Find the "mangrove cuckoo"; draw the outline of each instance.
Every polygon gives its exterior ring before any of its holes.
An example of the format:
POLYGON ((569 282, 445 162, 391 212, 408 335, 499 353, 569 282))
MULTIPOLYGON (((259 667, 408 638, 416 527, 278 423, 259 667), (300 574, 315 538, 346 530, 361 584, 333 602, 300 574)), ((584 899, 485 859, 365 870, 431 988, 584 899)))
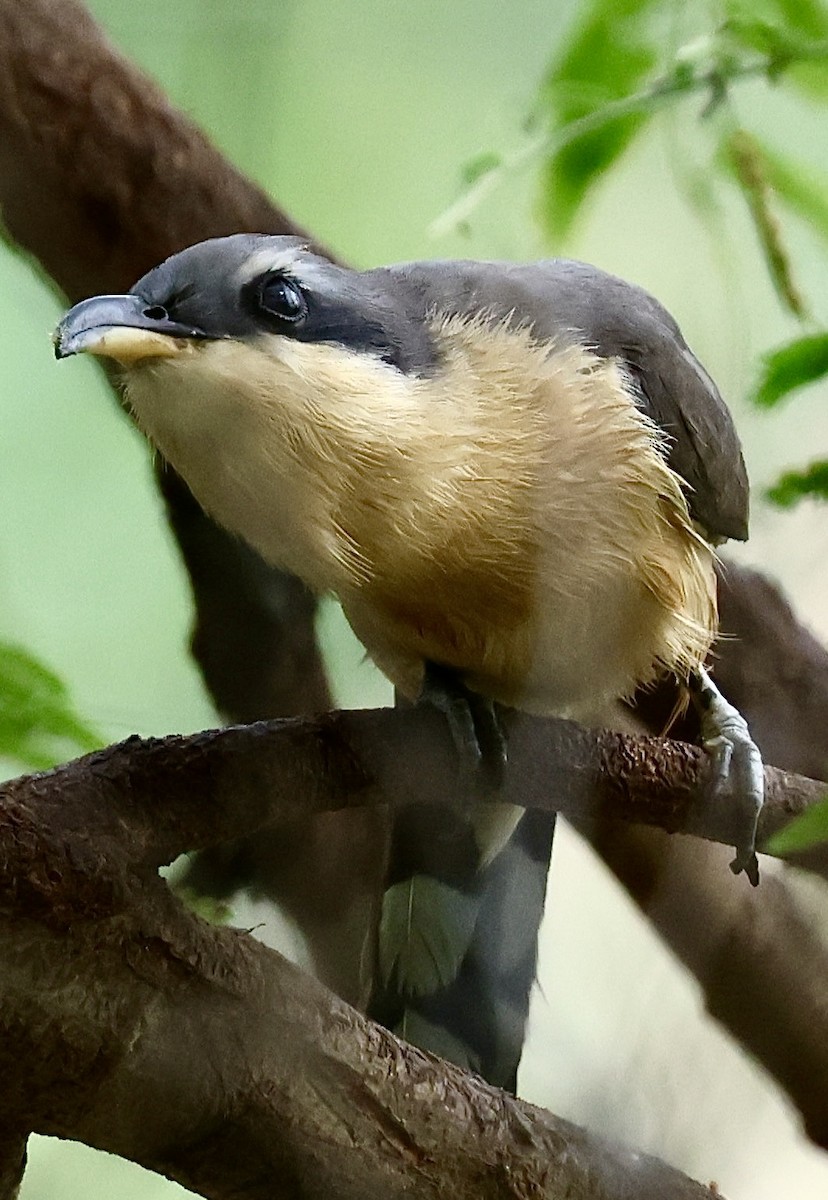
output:
MULTIPOLYGON (((58 357, 85 352, 110 358, 121 368, 125 397, 142 429, 212 517, 317 591, 337 596, 357 637, 402 696, 436 703, 446 714, 464 763, 496 780, 507 749, 496 706, 597 722, 608 705, 669 674, 688 686, 702 714, 703 737, 716 758, 718 786, 732 790, 745 827, 732 868, 758 880, 754 833, 762 798, 762 763, 741 716, 719 694, 703 667, 717 628, 713 545, 747 534, 748 486, 737 436, 723 400, 667 313, 647 292, 581 262, 554 260, 525 265, 470 261, 417 262, 356 272, 320 258, 297 238, 239 234, 189 247, 147 273, 126 295, 94 297, 71 308, 53 336, 58 357)), ((450 839, 463 861, 446 866, 398 846, 408 866, 389 883, 380 923, 378 1010, 410 1038, 462 1059, 450 1040, 433 1035, 437 1019, 424 1001, 410 1025, 398 1013, 451 986, 477 930, 481 899, 474 878, 507 846, 521 813, 504 805, 470 807, 450 839), (404 998, 395 1017, 388 993, 404 998)), ((399 820, 399 838, 437 844, 433 814, 399 820)), ((480 1069, 482 1050, 464 1060, 480 1069)))

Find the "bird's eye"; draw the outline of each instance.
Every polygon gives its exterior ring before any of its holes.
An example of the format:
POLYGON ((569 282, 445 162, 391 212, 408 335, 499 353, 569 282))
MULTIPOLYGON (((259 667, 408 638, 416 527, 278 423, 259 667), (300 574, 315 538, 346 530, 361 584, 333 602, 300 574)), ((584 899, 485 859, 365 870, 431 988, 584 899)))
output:
POLYGON ((297 283, 284 275, 277 273, 270 273, 263 276, 258 282, 256 293, 258 309, 281 323, 295 324, 303 319, 307 312, 307 302, 297 283))

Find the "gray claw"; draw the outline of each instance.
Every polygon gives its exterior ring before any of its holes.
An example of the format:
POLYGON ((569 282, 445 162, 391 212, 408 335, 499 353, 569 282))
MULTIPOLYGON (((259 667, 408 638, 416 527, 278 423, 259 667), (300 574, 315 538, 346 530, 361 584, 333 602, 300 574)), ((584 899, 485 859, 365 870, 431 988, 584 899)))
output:
POLYGON ((756 848, 758 819, 764 802, 764 775, 761 754, 752 739, 745 719, 721 694, 704 669, 700 668, 694 681, 696 702, 700 712, 702 741, 713 762, 712 786, 715 792, 727 796, 739 808, 744 824, 744 833, 736 844, 736 856, 730 865, 735 875, 744 871, 753 886, 758 886, 759 870, 756 848))
POLYGON ((428 661, 420 700, 430 704, 446 716, 454 743, 458 751, 461 773, 467 783, 474 787, 483 784, 487 790, 496 792, 500 789, 507 760, 507 741, 495 706, 491 701, 468 690, 452 669, 428 661))

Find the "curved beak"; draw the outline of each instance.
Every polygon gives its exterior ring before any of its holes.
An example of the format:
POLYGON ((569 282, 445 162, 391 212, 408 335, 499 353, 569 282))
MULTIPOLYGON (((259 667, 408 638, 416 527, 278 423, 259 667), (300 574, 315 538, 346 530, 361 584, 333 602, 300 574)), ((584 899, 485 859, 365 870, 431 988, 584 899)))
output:
POLYGON ((161 306, 153 306, 136 294, 96 296, 82 301, 69 310, 52 334, 55 356, 59 359, 83 352, 114 359, 126 367, 142 359, 171 357, 188 348, 188 339, 203 339, 206 335, 197 328, 171 320, 161 306))

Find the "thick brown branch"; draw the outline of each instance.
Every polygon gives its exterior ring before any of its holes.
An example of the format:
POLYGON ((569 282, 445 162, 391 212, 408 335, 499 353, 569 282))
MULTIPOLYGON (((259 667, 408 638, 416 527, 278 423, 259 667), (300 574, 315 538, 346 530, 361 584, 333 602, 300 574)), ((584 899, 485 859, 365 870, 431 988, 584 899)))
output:
MULTIPOLYGON (((40 780, 30 808, 12 805, 4 814, 3 877, 0 924, 4 968, 0 980, 0 1127, 25 1121, 30 1129, 84 1141, 168 1175, 206 1197, 366 1200, 418 1196, 500 1200, 567 1196, 582 1200, 712 1200, 712 1193, 655 1160, 613 1148, 585 1132, 399 1042, 245 933, 208 926, 182 909, 156 875, 130 856, 145 837, 139 803, 111 816, 103 854, 96 827, 91 840, 80 821, 84 804, 79 783, 70 796, 67 827, 56 835, 54 802, 64 776, 57 773, 40 780)), ((94 826, 100 798, 94 771, 87 776, 86 816, 94 826)))
MULTIPOLYGON (((190 844, 209 844, 233 828, 251 830, 309 800, 315 809, 387 799, 398 804, 447 793, 454 757, 439 718, 418 712, 378 711, 331 715, 313 722, 287 721, 146 742, 134 739, 46 774, 13 781, 0 792, 0 928, 5 966, 0 982, 0 1117, 116 1152, 168 1174, 207 1196, 246 1195, 294 1195, 301 1179, 303 1194, 354 1197, 416 1195, 626 1197, 707 1196, 707 1192, 651 1160, 619 1155, 588 1135, 397 1042, 273 954, 238 932, 212 929, 183 912, 156 877, 154 865, 190 844), (418 770, 404 770, 410 754, 418 770)), ((700 766, 693 748, 588 732, 568 723, 528 720, 515 724, 507 794, 520 784, 522 799, 549 805, 551 793, 582 814, 598 774, 616 771, 600 794, 616 813, 675 821, 700 766), (678 800, 664 801, 665 780, 676 785, 678 800)), ((825 1007, 808 1013, 813 1041, 811 1070, 825 1070, 825 1007)), ((812 790, 807 780, 795 780, 800 804, 812 790)), ((783 780, 769 768, 773 788, 783 780)), ((786 802, 774 795, 772 813, 786 802)))
MULTIPOLYGON (((211 845, 302 814, 373 805, 441 804, 457 790, 456 757, 444 723, 434 711, 390 710, 339 711, 310 719, 283 720, 157 739, 131 739, 38 776, 22 777, 0 788, 7 809, 36 794, 43 811, 49 810, 57 832, 80 820, 92 838, 88 797, 97 796, 94 848, 105 855, 108 839, 119 832, 118 805, 128 795, 133 828, 142 841, 133 850, 143 860, 162 865, 187 850, 211 845), (77 802, 84 815, 75 817, 77 802)), ((519 716, 511 722, 509 767, 500 797, 503 802, 561 812, 582 823, 599 818, 638 822, 731 844, 736 830, 728 803, 703 799, 709 762, 701 749, 683 743, 587 729, 567 721, 519 716)), ((765 767, 767 801, 760 820, 760 841, 825 795, 826 784, 765 767)), ((826 871, 825 852, 813 851, 809 860, 813 870, 826 871)))
POLYGON ((240 231, 301 232, 267 196, 229 164, 193 123, 177 111, 153 82, 117 52, 82 5, 72 0, 0 0, 0 195, 5 226, 13 238, 32 253, 71 301, 96 293, 122 291, 158 261, 196 240, 240 231))
MULTIPOLYGON (((158 866, 189 847, 213 845, 234 834, 253 834, 268 823, 290 822, 296 813, 381 804, 440 803, 455 791, 455 755, 439 716, 423 711, 373 710, 330 714, 313 720, 287 720, 147 741, 135 738, 47 773, 10 782, 1 790, 0 861, 17 854, 17 870, 0 883, 0 906, 19 905, 55 931, 66 931, 79 917, 100 921, 104 907, 120 913, 130 904, 129 888, 110 867, 124 844, 132 861, 158 866)), ((642 901, 657 926, 669 930, 678 951, 706 986, 710 1010, 727 1023, 735 1022, 739 1034, 799 1104, 813 1139, 828 1146, 828 955, 780 882, 767 878, 757 893, 728 874, 723 856, 717 863, 719 880, 698 856, 692 868, 681 869, 689 850, 680 847, 675 877, 653 877, 642 901), (761 985, 747 1014, 743 1011, 744 976, 761 985), (729 898, 711 907, 704 895, 720 891, 729 898), (708 924, 690 918, 701 909, 708 924)), ((699 750, 683 744, 584 729, 567 722, 520 717, 512 727, 504 799, 526 805, 561 809, 582 828, 604 830, 598 847, 620 872, 646 877, 649 847, 645 838, 636 863, 631 860, 636 840, 611 836, 621 821, 691 830, 725 843, 730 838, 729 815, 696 800, 707 763, 699 750)), ((825 785, 767 767, 768 803, 761 828, 765 836, 824 794, 825 785)))
POLYGON ((8 1119, 0 1124, 0 1200, 17 1200, 26 1162, 27 1133, 18 1133, 15 1126, 15 1114, 9 1114, 8 1119))
POLYGON ((731 887, 727 879, 727 854, 719 847, 689 839, 669 839, 658 830, 604 825, 593 831, 593 845, 621 879, 630 882, 632 895, 650 921, 700 983, 707 1008, 780 1083, 801 1113, 809 1138, 828 1150, 828 956, 824 932, 797 900, 793 880, 766 872, 758 889, 731 887))
MULTIPOLYGON (((129 797, 130 857, 156 865, 190 847, 214 844, 233 834, 253 833, 267 823, 293 819, 295 813, 378 803, 442 802, 454 789, 454 756, 441 721, 433 713, 389 711, 331 714, 313 721, 284 721, 143 742, 136 738, 42 776, 20 779, 4 787, 5 840, 33 847, 31 862, 14 877, 13 896, 53 927, 63 929, 80 913, 94 919, 118 840, 123 838, 122 797, 129 797), (64 838, 83 830, 83 851, 64 852, 64 838), (35 840, 28 824, 33 796, 42 825, 35 840), (40 855, 45 844, 59 869, 44 870, 40 855), (71 887, 71 908, 62 907, 61 897, 71 887)), ((682 875, 682 889, 649 889, 647 908, 655 922, 669 928, 681 954, 710 987, 710 1009, 727 1021, 742 977, 755 957, 768 983, 788 979, 783 991, 774 985, 774 1036, 768 1039, 767 997, 760 991, 754 998, 753 1018, 739 1032, 801 1105, 813 1137, 825 1144, 828 1118, 828 1030, 825 1025, 828 960, 823 947, 795 911, 783 886, 770 880, 756 893, 728 875, 723 861, 718 866, 729 889, 728 919, 683 925, 680 917, 702 906, 710 872, 682 875), (782 1018, 793 987, 797 997, 783 1023, 782 1018)), ((527 805, 561 808, 583 828, 600 816, 694 830, 724 842, 730 838, 728 815, 694 802, 706 763, 697 749, 681 744, 585 730, 566 722, 519 718, 511 732, 511 759, 503 798, 527 805)), ((769 796, 762 832, 769 833, 824 792, 824 785, 766 768, 769 796)), ((112 879, 106 901, 118 909, 127 902, 112 879)), ((604 849, 611 861, 623 854, 610 837, 604 849)))

